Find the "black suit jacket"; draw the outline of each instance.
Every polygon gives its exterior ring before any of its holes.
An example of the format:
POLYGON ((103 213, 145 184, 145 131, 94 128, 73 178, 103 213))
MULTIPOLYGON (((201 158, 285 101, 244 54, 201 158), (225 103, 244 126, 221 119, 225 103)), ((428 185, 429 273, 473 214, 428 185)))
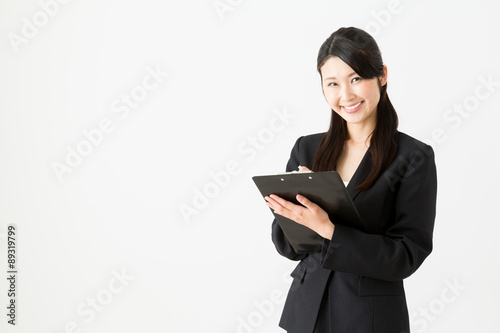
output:
MULTIPOLYGON (((293 280, 279 325, 291 333, 312 333, 323 297, 327 306, 326 315, 332 332, 350 333, 361 332, 400 333, 409 331, 409 319, 402 280, 411 275, 422 263, 432 250, 432 237, 435 217, 437 182, 434 153, 431 147, 401 132, 397 132, 398 151, 395 159, 370 188, 363 190, 355 189, 368 175, 372 167, 371 154, 368 150, 348 185, 347 189, 359 212, 364 224, 363 228, 358 229, 331 221, 336 225, 331 241, 325 240, 320 253, 310 254, 296 254, 275 219, 272 225, 272 239, 279 253, 292 260, 301 260, 291 274, 293 280)), ((311 168, 320 141, 324 133, 299 137, 293 148, 286 170, 296 170, 299 165, 311 168)))

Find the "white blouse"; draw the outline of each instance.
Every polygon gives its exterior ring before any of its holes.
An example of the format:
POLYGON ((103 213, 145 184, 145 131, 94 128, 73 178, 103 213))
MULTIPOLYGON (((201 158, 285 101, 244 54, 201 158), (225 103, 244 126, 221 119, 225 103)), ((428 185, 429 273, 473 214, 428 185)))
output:
POLYGON ((347 187, 349 182, 347 181, 343 181, 346 187, 347 187))

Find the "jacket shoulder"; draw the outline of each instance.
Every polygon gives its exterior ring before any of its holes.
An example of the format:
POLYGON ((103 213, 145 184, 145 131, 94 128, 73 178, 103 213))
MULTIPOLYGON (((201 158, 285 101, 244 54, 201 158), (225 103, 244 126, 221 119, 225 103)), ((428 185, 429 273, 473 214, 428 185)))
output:
POLYGON ((301 146, 305 146, 316 149, 319 145, 323 137, 326 133, 327 132, 322 132, 324 133, 318 133, 302 136, 297 140, 299 145, 301 146))
POLYGON ((298 138, 292 150, 290 159, 287 165, 287 171, 295 170, 298 165, 305 166, 311 169, 319 145, 325 133, 317 133, 315 134, 305 135, 298 138))
POLYGON ((398 131, 396 135, 396 139, 398 144, 398 148, 399 154, 407 155, 406 154, 424 153, 429 156, 434 155, 433 150, 431 146, 403 132, 398 131))

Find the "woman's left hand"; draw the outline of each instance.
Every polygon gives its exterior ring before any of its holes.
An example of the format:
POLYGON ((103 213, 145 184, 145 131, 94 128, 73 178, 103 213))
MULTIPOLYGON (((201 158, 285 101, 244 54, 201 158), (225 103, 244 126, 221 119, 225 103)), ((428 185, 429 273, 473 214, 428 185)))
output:
POLYGON ((265 197, 266 205, 272 209, 276 213, 303 225, 311 229, 324 238, 331 240, 334 230, 334 225, 330 220, 328 214, 320 207, 308 199, 301 195, 297 195, 298 202, 304 206, 297 205, 282 198, 276 195, 272 194, 265 197))

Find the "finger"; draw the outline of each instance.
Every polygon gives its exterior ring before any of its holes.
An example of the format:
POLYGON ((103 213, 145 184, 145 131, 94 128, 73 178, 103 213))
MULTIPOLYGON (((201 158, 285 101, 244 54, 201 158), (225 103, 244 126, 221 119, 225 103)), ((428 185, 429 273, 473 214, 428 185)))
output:
POLYGON ((311 170, 304 166, 302 166, 299 168, 299 172, 307 171, 311 171, 311 170))
POLYGON ((290 210, 286 208, 277 201, 272 198, 268 196, 267 198, 266 196, 266 205, 274 211, 274 212, 284 216, 288 217, 290 210))
POLYGON ((297 206, 297 205, 278 196, 273 194, 271 194, 270 197, 276 201, 279 204, 285 208, 289 210, 292 210, 296 208, 297 206))
POLYGON ((312 211, 316 210, 316 209, 318 206, 314 203, 305 197, 299 194, 296 197, 299 202, 309 210, 312 211))
POLYGON ((283 206, 278 202, 272 198, 268 196, 265 197, 265 198, 267 202, 266 203, 267 206, 272 209, 274 213, 285 217, 291 219, 293 219, 293 212, 283 206))
POLYGON ((274 205, 280 205, 275 199, 270 196, 266 196, 264 197, 267 202, 274 205))
POLYGON ((265 196, 266 204, 266 205, 274 210, 280 207, 281 207, 281 205, 273 199, 268 196, 265 196))

